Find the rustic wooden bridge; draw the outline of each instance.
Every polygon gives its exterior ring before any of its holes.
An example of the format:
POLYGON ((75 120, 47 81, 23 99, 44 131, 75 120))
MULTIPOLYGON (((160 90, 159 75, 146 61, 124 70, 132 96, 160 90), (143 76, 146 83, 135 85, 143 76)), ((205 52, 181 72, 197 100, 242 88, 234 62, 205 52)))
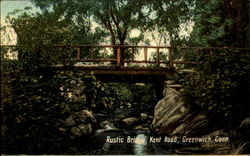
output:
MULTIPOLYGON (((63 60, 63 64, 59 65, 59 64, 52 66, 53 68, 61 70, 71 70, 75 69, 78 70, 82 70, 87 73, 91 73, 97 76, 104 81, 112 81, 139 82, 143 81, 149 82, 158 80, 165 79, 166 74, 168 74, 176 72, 176 65, 180 64, 185 65, 193 65, 198 64, 196 60, 188 58, 187 52, 185 53, 188 49, 196 52, 195 56, 199 54, 198 48, 182 48, 163 46, 142 46, 120 45, 54 45, 61 51, 66 50, 66 56, 63 60), (178 56, 174 54, 174 50, 179 52, 178 56), (70 55, 69 53, 71 53, 70 60, 65 58, 70 55), (97 55, 101 53, 101 55, 97 55)), ((190 56, 194 54, 189 53, 190 56)))
MULTIPOLYGON (((154 74, 155 73, 151 71, 163 71, 162 69, 168 69, 172 68, 176 64, 197 64, 197 61, 187 61, 187 53, 184 53, 178 56, 181 58, 177 61, 173 59, 173 50, 176 49, 184 51, 188 49, 194 50, 205 49, 203 48, 195 47, 189 48, 179 47, 181 48, 176 47, 158 46, 140 46, 118 45, 54 45, 60 50, 67 49, 68 51, 72 50, 75 56, 69 60, 65 59, 63 60, 64 64, 60 65, 54 66, 60 68, 68 66, 70 62, 75 63, 74 67, 78 69, 87 70, 89 69, 94 70, 98 69, 103 70, 110 70, 114 69, 116 71, 110 73, 121 74, 124 72, 127 74, 141 74, 140 70, 148 72, 142 72, 149 75, 154 74), (116 56, 109 55, 113 58, 108 58, 104 56, 94 56, 94 51, 95 47, 99 52, 102 49, 104 53, 110 52, 116 55, 116 56), (151 54, 155 55, 154 58, 149 59, 149 49, 155 50, 155 52, 151 52, 151 54), (87 49, 89 54, 82 57, 83 49, 87 49), (142 54, 143 56, 138 59, 134 58, 138 55, 142 54), (133 63, 138 64, 143 64, 143 66, 139 66, 131 65, 133 63), (126 53, 130 53, 130 58, 126 58, 126 53), (138 72, 125 72, 133 69, 138 72), (111 51, 106 50, 110 47, 111 51), (165 51, 161 51, 161 49, 165 49, 165 51), (122 71, 118 71, 116 70, 122 69, 122 71), (165 68, 163 66, 161 65, 165 65, 165 68)), ((71 55, 67 52, 68 56, 71 55)), ((156 74, 161 74, 156 72, 156 74)))
POLYGON ((58 69, 70 70, 74 69, 81 70, 85 71, 87 73, 91 73, 95 75, 113 77, 117 77, 118 79, 126 77, 125 79, 128 81, 130 76, 137 77, 141 80, 144 80, 148 78, 148 76, 153 77, 163 77, 167 74, 173 73, 187 69, 192 69, 199 61, 200 57, 205 55, 222 54, 224 50, 248 50, 250 49, 240 48, 216 47, 182 47, 160 46, 142 46, 120 45, 55 45, 54 47, 60 51, 67 50, 66 54, 63 60, 63 64, 59 65, 54 65, 53 68, 58 69), (70 55, 70 60, 65 58, 70 55))
MULTIPOLYGON (((120 81, 122 80, 127 82, 132 81, 152 81, 154 82, 158 79, 164 79, 167 74, 176 73, 176 72, 194 68, 196 64, 198 64, 200 57, 206 55, 221 55, 227 50, 249 50, 249 48, 240 48, 218 47, 184 47, 162 46, 144 46, 122 45, 55 45, 47 47, 50 49, 49 55, 61 55, 61 58, 50 67, 56 70, 81 70, 88 74, 92 74, 97 76, 105 81, 120 81)), ((10 46, 0 46, 3 47, 12 47, 10 46)))

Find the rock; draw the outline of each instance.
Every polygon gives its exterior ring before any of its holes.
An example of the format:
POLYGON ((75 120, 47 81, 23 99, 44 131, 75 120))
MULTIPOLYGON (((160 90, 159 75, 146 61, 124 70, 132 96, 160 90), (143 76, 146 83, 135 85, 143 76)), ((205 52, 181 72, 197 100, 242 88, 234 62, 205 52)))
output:
POLYGON ((78 136, 78 137, 82 135, 81 130, 77 127, 72 127, 71 126, 70 131, 73 135, 78 136))
POLYGON ((176 82, 172 80, 169 80, 165 81, 165 83, 166 85, 175 84, 176 82))
POLYGON ((180 73, 194 73, 196 71, 193 69, 183 69, 178 71, 180 73))
POLYGON ((117 115, 115 118, 116 121, 121 120, 127 117, 126 116, 125 114, 119 114, 121 115, 117 115))
POLYGON ((178 90, 180 93, 184 93, 185 90, 182 88, 178 90))
POLYGON ((189 155, 200 154, 200 153, 204 154, 205 152, 207 154, 211 151, 206 151, 206 149, 199 147, 184 147, 186 148, 177 149, 175 150, 176 154, 185 155, 189 155))
POLYGON ((131 126, 137 122, 139 121, 139 119, 135 117, 129 117, 131 118, 126 118, 122 120, 123 122, 123 124, 124 122, 126 126, 131 126))
POLYGON ((238 155, 244 153, 249 153, 249 145, 247 148, 247 144, 249 143, 241 143, 235 148, 233 145, 233 151, 229 154, 238 155))
POLYGON ((65 126, 74 126, 75 124, 75 122, 73 118, 75 117, 72 115, 69 116, 69 117, 65 119, 65 126))
POLYGON ((165 97, 157 103, 156 107, 155 108, 154 117, 153 121, 151 125, 151 129, 156 132, 160 134, 167 134, 171 136, 176 135, 188 135, 200 133, 202 133, 198 135, 206 134, 205 133, 204 129, 207 129, 208 125, 208 120, 206 114, 204 114, 200 112, 190 111, 190 108, 186 105, 182 96, 181 93, 172 88, 165 88, 164 93, 165 97))
MULTIPOLYGON (((216 136, 222 136, 225 140, 230 135, 222 130, 218 130, 211 133, 211 128, 209 124, 209 120, 206 114, 198 111, 191 110, 190 106, 186 104, 180 92, 179 92, 172 88, 166 88, 164 92, 165 96, 162 100, 157 103, 155 110, 154 118, 151 127, 153 130, 160 134, 163 134, 171 136, 185 136, 206 137, 210 137, 213 141, 216 136)), ((194 147, 191 146, 191 145, 181 149, 176 150, 176 154, 188 154, 192 153, 197 154, 203 153, 224 154, 231 154, 232 148, 230 141, 225 141, 219 142, 214 141, 210 142, 203 142, 194 147)))
POLYGON ((123 122, 121 121, 126 118, 126 115, 124 114, 120 114, 116 116, 115 116, 113 120, 115 126, 118 127, 122 126, 123 122))
POLYGON ((170 85, 166 85, 166 87, 173 88, 182 88, 183 86, 184 85, 176 84, 172 84, 170 85))
POLYGON ((58 130, 62 132, 66 132, 68 130, 65 128, 59 127, 58 130))
MULTIPOLYGON (((231 143, 230 140, 227 141, 223 140, 225 141, 214 142, 216 141, 212 142, 201 143, 201 147, 207 150, 212 151, 213 154, 231 154, 233 150, 232 149, 231 143)), ((227 138, 229 139, 229 134, 225 132, 222 130, 219 130, 215 131, 207 135, 205 135, 205 137, 209 137, 213 139, 214 140, 219 136, 219 137, 223 138, 227 138)), ((216 139, 216 140, 220 140, 218 139, 216 139)))
POLYGON ((208 120, 206 115, 202 114, 198 113, 200 114, 194 115, 192 114, 189 116, 178 125, 170 134, 171 135, 178 135, 176 134, 185 135, 183 134, 187 135, 196 134, 196 136, 199 132, 200 134, 200 130, 208 126, 208 120))
POLYGON ((92 108, 96 108, 96 104, 94 103, 92 103, 91 106, 92 108))
POLYGON ((82 134, 87 135, 85 134, 89 134, 93 131, 92 130, 91 124, 80 124, 78 127, 81 131, 82 134))
POLYGON ((76 138, 73 134, 72 136, 71 134, 70 139, 72 139, 72 140, 76 138))
POLYGON ((70 128, 70 131, 74 136, 79 137, 83 135, 90 134, 92 132, 92 128, 90 124, 82 124, 78 125, 78 127, 74 127, 76 126, 70 128))
POLYGON ((87 110, 84 110, 77 112, 76 115, 78 121, 84 123, 92 122, 96 122, 96 120, 92 111, 87 110))
POLYGON ((140 130, 144 128, 143 125, 138 125, 136 126, 132 129, 139 130, 140 130))
POLYGON ((147 117, 151 120, 155 117, 151 115, 150 115, 147 117))
POLYGON ((159 133, 168 134, 170 134, 173 130, 173 125, 177 123, 188 115, 189 111, 188 110, 184 105, 184 103, 183 99, 180 94, 180 93, 175 90, 171 88, 166 88, 164 91, 164 98, 158 102, 155 108, 154 114, 154 118, 152 124, 151 123, 151 128, 159 133))
POLYGON ((63 126, 70 127, 69 129, 68 129, 64 127, 60 127, 58 131, 65 132, 68 130, 70 131, 72 135, 71 134, 71 139, 73 139, 77 137, 79 137, 83 135, 90 134, 92 131, 92 127, 90 123, 95 122, 96 122, 96 120, 92 111, 86 110, 84 110, 77 112, 65 119, 65 125, 63 126))
MULTIPOLYGON (((242 142, 249 142, 250 138, 250 117, 246 118, 241 122, 241 123, 238 130, 236 131, 238 132, 237 135, 240 139, 242 142)), ((250 149, 248 150, 249 152, 250 150, 250 149)), ((249 146, 250 148, 250 145, 248 145, 249 146)))
POLYGON ((239 129, 240 128, 246 128, 250 129, 250 117, 249 117, 245 119, 241 122, 239 129))
POLYGON ((105 120, 106 121, 102 121, 99 125, 100 125, 100 128, 104 129, 108 128, 106 127, 111 123, 109 121, 105 120))
POLYGON ((98 115, 96 116, 103 117, 107 117, 108 115, 100 113, 99 113, 95 115, 98 115))
POLYGON ((96 134, 101 134, 102 133, 109 132, 109 133, 121 131, 121 130, 115 127, 113 123, 112 123, 107 120, 106 120, 100 123, 100 125, 101 129, 96 130, 96 134))
POLYGON ((149 129, 149 124, 145 123, 147 124, 138 125, 133 127, 133 129, 137 130, 141 130, 148 131, 149 129))
POLYGON ((140 116, 141 120, 147 120, 148 119, 148 115, 145 113, 141 113, 140 116))
MULTIPOLYGON (((202 137, 211 138, 211 141, 198 143, 194 146, 191 144, 186 144, 181 148, 175 151, 178 154, 218 154, 238 154, 246 148, 244 142, 237 143, 235 149, 232 145, 234 140, 228 137, 232 135, 232 131, 230 131, 230 134, 222 130, 218 129, 216 130, 213 124, 210 120, 207 114, 199 110, 195 110, 191 109, 190 105, 186 103, 181 93, 172 88, 167 87, 164 91, 164 98, 158 102, 155 108, 154 118, 151 124, 151 129, 157 133, 170 136, 176 136, 183 137, 181 136, 204 138, 202 137)), ((245 118, 241 123, 238 130, 244 136, 238 136, 240 141, 242 141, 249 135, 250 118, 245 118)), ((135 128, 143 128, 139 126, 135 128)), ((247 140, 244 141, 247 142, 247 140)))

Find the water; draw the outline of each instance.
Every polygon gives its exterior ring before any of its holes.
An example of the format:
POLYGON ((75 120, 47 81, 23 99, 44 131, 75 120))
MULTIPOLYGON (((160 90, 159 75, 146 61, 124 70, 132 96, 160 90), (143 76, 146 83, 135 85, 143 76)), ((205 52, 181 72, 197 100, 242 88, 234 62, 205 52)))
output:
POLYGON ((143 134, 139 134, 136 136, 136 140, 139 140, 134 144, 134 148, 133 149, 135 154, 138 155, 143 155, 147 154, 147 136, 146 136, 143 134))
POLYGON ((91 145, 95 149, 95 153, 93 154, 100 154, 104 155, 113 154, 127 154, 138 155, 159 154, 169 154, 169 148, 165 147, 160 143, 155 143, 153 144, 149 142, 149 138, 150 136, 149 132, 145 131, 133 130, 123 130, 115 128, 112 123, 110 123, 103 129, 97 130, 95 136, 93 137, 91 145))

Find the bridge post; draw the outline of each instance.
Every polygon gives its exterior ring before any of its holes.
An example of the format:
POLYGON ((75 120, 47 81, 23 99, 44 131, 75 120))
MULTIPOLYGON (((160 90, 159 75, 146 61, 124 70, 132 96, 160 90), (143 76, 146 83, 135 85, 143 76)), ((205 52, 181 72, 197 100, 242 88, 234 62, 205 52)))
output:
POLYGON ((121 66, 121 48, 119 46, 117 49, 117 66, 121 66))
POLYGON ((173 68, 173 48, 169 48, 169 60, 170 68, 173 68))
POLYGON ((77 59, 79 62, 80 58, 80 47, 77 47, 77 59))
POLYGON ((144 59, 147 63, 147 48, 145 46, 144 51, 144 59))
POLYGON ((157 48, 157 66, 160 67, 160 55, 159 48, 157 48))

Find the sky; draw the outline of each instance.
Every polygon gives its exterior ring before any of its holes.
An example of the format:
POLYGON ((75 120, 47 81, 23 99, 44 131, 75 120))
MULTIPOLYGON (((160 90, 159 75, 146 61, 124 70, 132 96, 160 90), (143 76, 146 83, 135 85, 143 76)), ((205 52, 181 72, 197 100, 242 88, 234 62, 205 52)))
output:
POLYGON ((28 0, 1 0, 0 2, 1 6, 0 4, 1 8, 1 20, 5 18, 7 14, 17 9, 24 9, 26 7, 31 7, 33 8, 32 11, 35 12, 39 10, 28 0))
MULTIPOLYGON (((30 1, 26 0, 1 0, 0 3, 0 10, 1 28, 5 26, 8 26, 9 24, 5 22, 5 19, 7 15, 15 10, 21 10, 25 8, 25 7, 29 7, 33 8, 29 11, 32 13, 39 12, 40 10, 33 5, 30 1)), ((13 29, 9 28, 6 28, 5 31, 1 31, 1 45, 12 45, 16 43, 16 35, 13 29)))

